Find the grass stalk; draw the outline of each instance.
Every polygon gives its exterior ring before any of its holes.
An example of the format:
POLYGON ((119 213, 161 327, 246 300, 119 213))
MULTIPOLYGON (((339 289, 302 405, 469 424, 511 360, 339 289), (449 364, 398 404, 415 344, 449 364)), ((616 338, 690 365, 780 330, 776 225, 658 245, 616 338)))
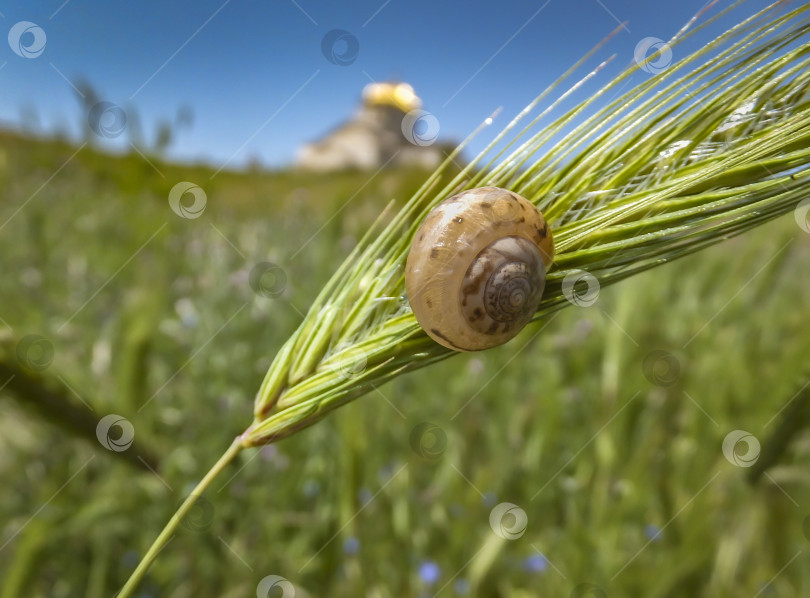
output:
POLYGON ((186 498, 164 527, 118 594, 118 598, 130 598, 137 587, 160 552, 171 539, 182 521, 211 483, 239 453, 244 448, 241 437, 237 437, 186 498))

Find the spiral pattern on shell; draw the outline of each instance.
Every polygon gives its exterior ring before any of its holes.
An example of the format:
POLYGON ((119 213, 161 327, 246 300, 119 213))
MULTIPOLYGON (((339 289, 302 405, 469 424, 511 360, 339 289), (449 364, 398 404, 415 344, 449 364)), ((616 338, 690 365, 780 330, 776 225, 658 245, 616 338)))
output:
POLYGON ((553 259, 553 242, 551 233, 543 216, 530 201, 510 191, 493 187, 483 187, 462 192, 438 204, 418 229, 407 260, 405 278, 407 295, 416 319, 429 336, 446 347, 461 351, 481 350, 502 344, 512 338, 530 321, 540 302, 545 282, 545 273, 553 259))

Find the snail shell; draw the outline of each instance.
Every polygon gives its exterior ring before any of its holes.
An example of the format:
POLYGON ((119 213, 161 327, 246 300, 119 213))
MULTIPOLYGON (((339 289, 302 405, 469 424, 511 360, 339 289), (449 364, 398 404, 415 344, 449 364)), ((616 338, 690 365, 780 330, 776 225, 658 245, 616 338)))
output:
POLYGON ((465 191, 447 199, 435 207, 418 229, 407 259, 405 278, 407 296, 416 319, 429 336, 446 347, 461 351, 482 350, 502 344, 514 337, 531 319, 540 302, 545 284, 545 274, 553 259, 553 242, 551 233, 543 216, 531 202, 513 192, 495 187, 483 187, 465 191))

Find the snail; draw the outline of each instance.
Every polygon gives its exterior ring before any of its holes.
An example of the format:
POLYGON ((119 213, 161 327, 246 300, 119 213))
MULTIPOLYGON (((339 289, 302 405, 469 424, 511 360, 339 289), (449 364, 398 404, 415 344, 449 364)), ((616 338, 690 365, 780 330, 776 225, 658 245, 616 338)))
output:
POLYGON ((503 344, 515 336, 530 321, 540 302, 545 284, 545 275, 554 257, 552 235, 544 217, 531 202, 511 191, 494 187, 483 187, 465 191, 443 201, 434 208, 417 230, 407 258, 405 280, 407 297, 418 323, 432 339, 446 347, 460 351, 477 351, 503 344))

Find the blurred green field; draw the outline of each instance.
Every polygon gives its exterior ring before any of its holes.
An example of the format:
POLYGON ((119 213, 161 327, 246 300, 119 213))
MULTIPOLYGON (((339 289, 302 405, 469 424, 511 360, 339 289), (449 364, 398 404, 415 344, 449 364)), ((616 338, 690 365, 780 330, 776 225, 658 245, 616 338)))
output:
MULTIPOLYGON (((714 248, 603 290, 594 306, 569 308, 497 350, 461 355, 393 382, 337 411, 310 429, 261 451, 246 451, 224 474, 161 554, 138 595, 145 597, 253 597, 263 577, 277 574, 293 583, 296 596, 360 596, 783 597, 810 596, 810 394, 807 389, 810 240, 791 215, 714 248), (722 451, 723 439, 736 429, 757 437, 763 450, 753 467, 736 467, 722 451), (526 532, 510 541, 494 533, 489 516, 500 503, 513 503, 526 513, 526 532)), ((64 405, 37 406, 37 398, 14 390, 23 378, 0 379, 0 473, 6 486, 0 506, 0 597, 113 597, 186 493, 252 419, 252 399, 271 360, 322 286, 390 198, 403 203, 427 176, 422 172, 348 173, 318 177, 296 172, 225 172, 122 156, 4 133, 0 137, 0 364, 19 369, 20 339, 35 333, 53 347, 53 359, 30 379, 64 399, 64 405), (144 461, 108 449, 66 423, 74 413, 90 410, 95 419, 115 413, 131 421, 144 461), (182 220, 168 207, 168 192, 179 181, 195 182, 208 194, 202 217, 182 220), (264 261, 283 268, 283 294, 260 297, 249 285, 251 268, 264 261)), ((521 523, 507 513, 502 530, 516 529, 521 523)))

